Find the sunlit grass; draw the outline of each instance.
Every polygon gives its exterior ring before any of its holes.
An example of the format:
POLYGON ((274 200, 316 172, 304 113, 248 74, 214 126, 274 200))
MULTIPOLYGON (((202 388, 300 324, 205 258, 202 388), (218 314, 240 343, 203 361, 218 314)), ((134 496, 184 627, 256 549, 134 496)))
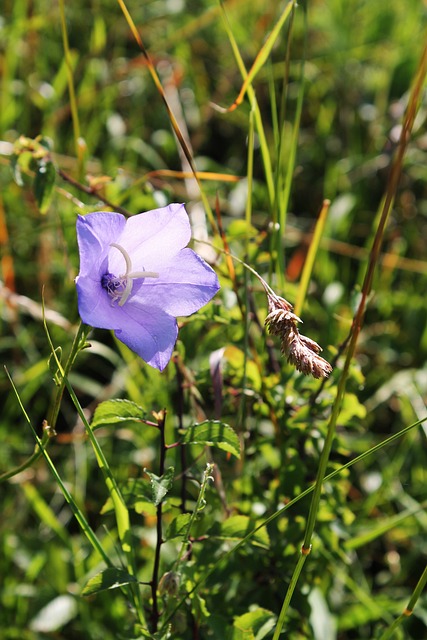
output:
POLYGON ((36 640, 54 632, 57 638, 205 638, 278 637, 323 639, 418 638, 425 636, 425 516, 426 320, 424 80, 425 12, 420 3, 315 2, 250 5, 241 1, 185 6, 178 2, 135 3, 112 0, 93 4, 7 1, 0 32, 1 59, 0 132, 1 356, 9 374, 0 378, 2 401, 0 468, 2 491, 0 625, 5 638, 36 640), (90 333, 91 348, 75 351, 78 317, 73 279, 79 270, 74 226, 77 213, 116 209, 128 215, 173 202, 185 202, 193 217, 195 246, 215 267, 223 289, 210 306, 182 322, 175 357, 163 374, 150 368, 104 330, 90 333), (301 330, 324 347, 323 356, 335 366, 330 378, 321 382, 300 375, 281 357, 278 337, 266 335, 263 325, 268 310, 265 293, 251 268, 292 304, 304 321, 301 330), (213 435, 225 423, 236 431, 242 452, 239 461, 230 452, 237 443, 223 434, 225 449, 198 444, 175 446, 187 428, 206 421, 213 435), (114 398, 132 402, 119 405, 144 416, 89 428, 96 407, 114 398), (176 475, 166 500, 157 505, 147 498, 148 479, 173 467, 176 475), (108 566, 115 568, 104 580, 121 581, 121 588, 99 591, 98 573, 108 566), (55 425, 58 436, 40 441, 44 419, 55 425), (398 143, 407 105, 416 117, 398 143), (55 185, 42 181, 46 166, 56 174, 55 185), (202 476, 214 461, 213 483, 202 476), (81 595, 88 583, 97 595, 81 595), (52 344, 42 327, 45 316, 52 344))

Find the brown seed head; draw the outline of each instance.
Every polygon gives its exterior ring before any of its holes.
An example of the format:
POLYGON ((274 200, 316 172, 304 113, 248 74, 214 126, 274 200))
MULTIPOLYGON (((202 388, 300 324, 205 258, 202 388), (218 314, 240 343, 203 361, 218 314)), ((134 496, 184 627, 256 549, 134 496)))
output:
POLYGON ((316 378, 328 377, 332 370, 331 365, 324 359, 318 355, 322 350, 318 344, 309 338, 300 334, 297 327, 297 322, 302 322, 300 318, 294 314, 292 305, 283 298, 276 295, 272 291, 267 291, 268 303, 268 314, 264 323, 270 334, 277 335, 281 338, 281 350, 288 362, 292 364, 301 372, 306 375, 311 375, 316 378))

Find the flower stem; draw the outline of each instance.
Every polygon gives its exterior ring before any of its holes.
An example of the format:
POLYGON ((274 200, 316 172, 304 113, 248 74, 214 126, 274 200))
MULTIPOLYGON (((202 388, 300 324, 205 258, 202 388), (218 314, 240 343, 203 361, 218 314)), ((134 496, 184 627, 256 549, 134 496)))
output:
MULTIPOLYGON (((152 601, 152 611, 151 615, 152 625, 152 631, 156 633, 160 616, 159 611, 157 594, 158 588, 161 547, 163 543, 162 532, 162 501, 157 505, 156 520, 156 544, 151 583, 152 601)), ((159 477, 163 476, 165 470, 166 446, 165 437, 166 409, 158 413, 159 418, 158 425, 160 436, 160 448, 159 477)))
POLYGON ((48 415, 48 424, 53 430, 55 428, 59 413, 64 390, 66 385, 65 381, 73 365, 78 354, 83 347, 90 329, 87 325, 80 323, 72 344, 71 350, 64 368, 55 397, 55 399, 48 415))
MULTIPOLYGON (((61 364, 51 338, 45 319, 44 320, 45 330, 51 350, 51 355, 55 359, 61 379, 71 398, 79 416, 85 428, 86 433, 94 451, 98 465, 103 475, 106 486, 114 506, 118 534, 122 550, 126 559, 127 569, 130 575, 136 577, 137 573, 131 536, 130 521, 129 513, 122 495, 102 450, 87 419, 74 390, 66 374, 69 370, 73 361, 70 356, 65 369, 61 364)), ((131 583, 127 589, 132 600, 140 623, 145 625, 145 620, 140 589, 138 583, 131 583)), ((81 340, 89 328, 85 325, 80 325, 73 346, 77 351, 72 348, 73 359, 83 345, 81 340)), ((45 457, 48 455, 44 452, 45 457)))

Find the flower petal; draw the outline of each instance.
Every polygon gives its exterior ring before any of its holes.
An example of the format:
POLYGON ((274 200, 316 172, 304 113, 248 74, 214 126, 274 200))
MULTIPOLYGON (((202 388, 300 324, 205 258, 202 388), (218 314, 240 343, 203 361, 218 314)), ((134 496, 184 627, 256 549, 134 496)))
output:
MULTIPOLYGON (((123 247, 130 257, 133 271, 147 270, 157 272, 172 261, 177 253, 188 244, 191 237, 191 229, 188 215, 183 204, 170 204, 168 206, 136 215, 129 218, 121 235, 117 235, 113 241, 123 247)), ((113 247, 109 257, 109 270, 119 276, 125 272, 125 267, 123 256, 113 247)))
POLYGON ((78 297, 78 307, 80 316, 84 323, 97 328, 110 329, 119 329, 123 321, 123 312, 122 308, 112 302, 106 291, 102 288, 99 277, 95 279, 90 276, 79 276, 76 279, 76 286, 78 297))
POLYGON ((127 303, 123 308, 123 317, 120 329, 115 330, 116 337, 142 358, 147 363, 161 371, 165 368, 171 357, 177 337, 178 331, 176 320, 161 309, 155 308, 149 310, 127 303))
POLYGON ((80 276, 86 275, 90 275, 95 278, 104 265, 104 261, 110 250, 110 243, 115 242, 122 232, 126 224, 126 220, 124 216, 118 213, 112 212, 95 212, 82 216, 78 216, 76 226, 80 257, 80 276))
POLYGON ((181 250, 174 258, 173 263, 161 271, 157 279, 146 278, 140 286, 135 281, 130 302, 134 301, 145 308, 159 307, 169 314, 175 316, 186 316, 193 313, 209 302, 220 288, 217 276, 211 267, 191 249, 187 248, 181 250))

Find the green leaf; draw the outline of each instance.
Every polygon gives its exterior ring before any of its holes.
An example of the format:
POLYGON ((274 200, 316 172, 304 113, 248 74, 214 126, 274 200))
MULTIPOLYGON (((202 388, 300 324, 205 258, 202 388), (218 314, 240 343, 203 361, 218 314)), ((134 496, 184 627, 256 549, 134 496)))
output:
POLYGON ((82 595, 89 596, 99 592, 124 586, 128 584, 137 582, 137 579, 126 571, 122 569, 114 568, 108 568, 96 575, 88 581, 82 591, 82 595))
POLYGON ((232 640, 261 640, 268 635, 275 625, 276 618, 273 613, 264 609, 260 608, 237 617, 234 619, 233 627, 232 640))
POLYGON ((166 532, 165 538, 169 540, 174 538, 181 537, 185 537, 187 532, 189 523, 191 519, 191 513, 185 513, 177 516, 170 524, 166 532))
POLYGON ((38 161, 33 185, 33 189, 37 204, 42 214, 46 212, 50 203, 56 178, 56 170, 53 162, 44 158, 38 161))
MULTIPOLYGON (((241 515, 237 515, 229 518, 220 524, 216 523, 209 532, 209 535, 213 537, 225 539, 235 539, 242 540, 255 529, 258 523, 247 516, 241 515)), ((250 538, 251 543, 260 546, 268 548, 270 543, 268 534, 266 528, 264 527, 254 533, 250 538)))
POLYGON ((182 442, 186 444, 198 444, 214 446, 226 451, 239 458, 240 456, 240 443, 237 435, 233 429, 227 424, 219 421, 208 420, 201 423, 196 424, 184 430, 182 442))
POLYGON ((149 471, 145 469, 145 473, 149 476, 151 485, 152 494, 151 498, 153 503, 157 506, 162 502, 164 498, 172 487, 174 479, 174 467, 169 467, 165 473, 160 477, 149 471))
POLYGON ((140 422, 145 419, 146 413, 142 407, 135 403, 128 400, 118 399, 104 401, 96 408, 91 425, 93 429, 103 426, 109 426, 131 422, 140 422))
POLYGON ((24 186, 24 182, 22 176, 21 167, 19 161, 19 156, 15 153, 11 158, 11 168, 14 180, 19 187, 23 187, 24 186))

